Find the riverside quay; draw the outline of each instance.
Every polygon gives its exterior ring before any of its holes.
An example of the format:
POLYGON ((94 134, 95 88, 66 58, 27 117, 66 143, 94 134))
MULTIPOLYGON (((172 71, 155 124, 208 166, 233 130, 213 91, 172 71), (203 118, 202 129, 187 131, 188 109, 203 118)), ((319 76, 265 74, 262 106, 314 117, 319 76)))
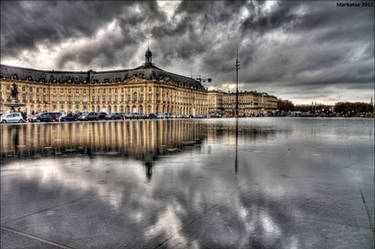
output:
MULTIPOLYGON (((92 70, 85 72, 59 71, 47 71, 3 65, 1 65, 0 114, 9 111, 7 107, 11 101, 10 95, 12 87, 15 86, 19 94, 18 102, 24 105, 15 111, 28 113, 57 111, 62 112, 121 112, 126 114, 133 113, 150 114, 148 113, 158 114, 165 113, 191 115, 206 115, 211 113, 230 114, 235 113, 235 94, 221 91, 208 91, 202 84, 201 79, 194 79, 162 70, 152 63, 152 52, 147 48, 144 64, 134 69, 96 72, 92 70)), ((277 98, 266 93, 252 91, 240 92, 239 103, 239 111, 240 115, 259 114, 275 111, 277 107, 277 98)))

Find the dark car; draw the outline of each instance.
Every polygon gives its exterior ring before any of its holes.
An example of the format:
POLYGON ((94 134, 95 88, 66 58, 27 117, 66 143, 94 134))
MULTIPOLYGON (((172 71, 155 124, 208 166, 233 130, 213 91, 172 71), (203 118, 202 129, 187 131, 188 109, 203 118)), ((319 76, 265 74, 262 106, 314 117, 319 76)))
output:
POLYGON ((48 113, 40 113, 38 114, 37 114, 33 116, 28 119, 30 123, 31 122, 51 122, 55 120, 55 117, 51 115, 48 113))
POLYGON ((158 118, 157 117, 157 115, 153 113, 149 113, 145 115, 145 118, 150 119, 158 118))
POLYGON ((124 114, 120 112, 115 112, 113 113, 112 113, 106 116, 106 119, 113 120, 120 120, 124 118, 124 114))
POLYGON ((51 116, 52 117, 52 121, 58 121, 59 119, 62 115, 62 113, 60 112, 46 112, 48 113, 44 113, 51 116))
POLYGON ((137 113, 133 112, 135 113, 130 113, 124 116, 128 119, 139 119, 143 118, 143 114, 139 113, 137 113))
POLYGON ((68 115, 62 115, 60 118, 60 119, 62 122, 69 121, 75 121, 77 120, 77 116, 71 113, 66 114, 68 115))
POLYGON ((99 119, 103 120, 104 118, 105 120, 108 115, 106 112, 99 112, 98 115, 99 115, 99 119))
POLYGON ((99 120, 99 114, 96 112, 91 112, 87 113, 83 113, 80 117, 79 115, 78 120, 86 121, 91 120, 99 120))

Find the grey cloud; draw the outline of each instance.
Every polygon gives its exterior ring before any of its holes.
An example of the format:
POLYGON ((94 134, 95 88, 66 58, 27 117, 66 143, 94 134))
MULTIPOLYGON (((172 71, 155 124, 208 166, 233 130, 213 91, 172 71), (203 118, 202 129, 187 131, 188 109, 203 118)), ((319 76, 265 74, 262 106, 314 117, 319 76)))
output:
MULTIPOLYGON (((323 87, 342 87, 337 89, 344 91, 355 88, 373 90, 374 70, 374 44, 373 15, 371 8, 337 8, 335 1, 278 1, 270 8, 266 7, 270 1, 182 1, 171 18, 155 1, 142 1, 138 2, 122 1, 105 2, 93 1, 58 1, 50 2, 24 1, 7 2, 1 2, 1 61, 11 58, 22 58, 22 50, 37 51, 38 45, 50 46, 59 45, 68 39, 93 38, 98 31, 113 21, 118 22, 120 29, 120 34, 110 34, 105 38, 87 46, 79 48, 73 47, 56 54, 56 60, 50 63, 54 67, 65 69, 73 64, 86 69, 93 65, 107 69, 112 68, 129 67, 132 60, 142 62, 143 58, 137 58, 136 51, 142 50, 146 40, 150 41, 155 63, 165 69, 184 73, 190 70, 213 78, 212 86, 221 87, 226 83, 234 82, 234 63, 237 46, 239 47, 241 64, 240 80, 244 89, 270 89, 275 96, 286 91, 303 94, 317 88, 316 97, 323 87), (246 10, 249 16, 240 16, 246 10)), ((25 66, 33 67, 32 59, 24 57, 25 66)), ((322 95, 329 94, 323 91, 322 95)))

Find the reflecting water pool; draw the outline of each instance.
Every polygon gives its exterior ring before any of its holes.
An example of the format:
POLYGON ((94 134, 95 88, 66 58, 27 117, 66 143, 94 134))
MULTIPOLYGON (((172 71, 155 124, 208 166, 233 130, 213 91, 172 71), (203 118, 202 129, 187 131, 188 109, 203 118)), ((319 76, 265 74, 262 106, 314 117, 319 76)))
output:
POLYGON ((349 248, 374 248, 374 120, 366 119, 253 118, 247 119, 173 120, 158 120, 10 125, 1 125, 1 248, 237 248, 349 248))

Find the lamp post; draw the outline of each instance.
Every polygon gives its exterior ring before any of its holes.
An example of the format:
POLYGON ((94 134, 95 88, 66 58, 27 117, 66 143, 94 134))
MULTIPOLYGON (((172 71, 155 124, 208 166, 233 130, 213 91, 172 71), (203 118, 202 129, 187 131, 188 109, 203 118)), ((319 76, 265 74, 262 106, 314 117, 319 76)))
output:
POLYGON ((237 54, 235 66, 236 74, 236 110, 235 108, 236 117, 238 117, 239 113, 239 103, 238 98, 239 94, 238 87, 238 72, 240 68, 240 63, 238 57, 238 47, 237 49, 237 54))

